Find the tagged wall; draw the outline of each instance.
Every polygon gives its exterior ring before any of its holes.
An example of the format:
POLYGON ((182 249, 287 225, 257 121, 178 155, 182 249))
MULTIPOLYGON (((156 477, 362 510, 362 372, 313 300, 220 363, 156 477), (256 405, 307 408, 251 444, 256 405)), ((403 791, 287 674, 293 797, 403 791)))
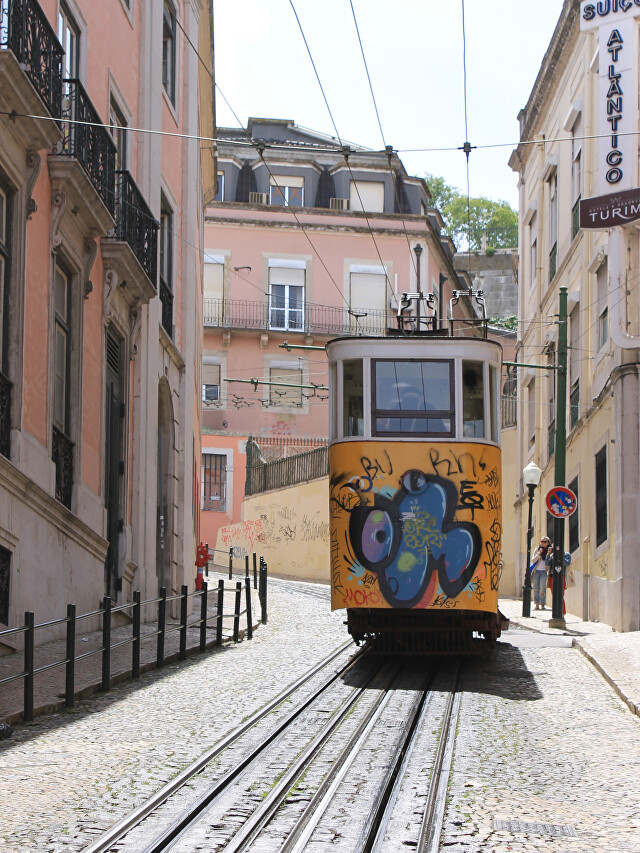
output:
POLYGON ((219 528, 216 547, 220 552, 234 548, 234 559, 243 559, 246 554, 256 553, 267 561, 270 573, 328 583, 330 576, 329 489, 327 477, 312 482, 247 498, 243 501, 242 522, 219 528))

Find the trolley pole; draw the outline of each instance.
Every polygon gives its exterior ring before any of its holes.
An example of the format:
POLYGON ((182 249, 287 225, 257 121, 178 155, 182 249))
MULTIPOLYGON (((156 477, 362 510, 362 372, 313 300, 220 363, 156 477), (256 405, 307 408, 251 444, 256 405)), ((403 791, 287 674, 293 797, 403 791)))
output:
MULTIPOLYGON (((568 348, 567 343, 567 288, 561 286, 559 296, 558 368, 557 373, 555 459, 555 486, 564 486, 566 477, 566 425, 568 348)), ((550 628, 564 629, 567 625, 563 614, 565 570, 564 563, 565 518, 555 518, 554 527, 554 551, 552 571, 553 579, 552 604, 552 617, 549 623, 550 628)))

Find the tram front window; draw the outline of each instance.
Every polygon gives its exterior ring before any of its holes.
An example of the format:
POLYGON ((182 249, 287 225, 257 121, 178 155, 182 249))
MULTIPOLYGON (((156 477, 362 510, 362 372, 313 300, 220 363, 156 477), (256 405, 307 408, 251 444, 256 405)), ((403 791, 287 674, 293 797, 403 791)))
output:
POLYGON ((484 404, 484 391, 483 362, 470 362, 464 361, 462 367, 463 391, 463 436, 468 437, 485 438, 484 404))
POLYGON ((375 395, 374 414, 374 432, 378 435, 414 435, 449 436, 453 431, 453 384, 452 361, 383 361, 373 362, 375 395))
POLYGON ((363 376, 363 363, 361 359, 344 361, 343 366, 343 410, 344 416, 343 431, 344 437, 355 436, 364 436, 363 376))

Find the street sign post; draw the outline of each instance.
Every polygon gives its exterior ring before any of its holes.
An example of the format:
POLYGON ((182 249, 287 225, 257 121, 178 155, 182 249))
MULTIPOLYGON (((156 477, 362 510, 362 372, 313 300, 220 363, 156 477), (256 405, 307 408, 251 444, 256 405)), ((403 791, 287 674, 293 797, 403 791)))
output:
POLYGON ((565 486, 558 486, 553 488, 547 493, 546 500, 546 505, 549 512, 556 518, 566 518, 574 514, 577 508, 577 497, 573 491, 565 486))

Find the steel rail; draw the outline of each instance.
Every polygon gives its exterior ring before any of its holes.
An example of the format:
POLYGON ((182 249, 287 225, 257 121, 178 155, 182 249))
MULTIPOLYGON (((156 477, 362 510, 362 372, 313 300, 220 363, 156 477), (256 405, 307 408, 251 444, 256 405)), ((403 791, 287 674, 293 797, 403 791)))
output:
POLYGON ((458 718, 460 709, 461 697, 458 687, 460 676, 460 664, 458 664, 455 683, 448 700, 433 771, 430 784, 428 800, 423 816, 416 853, 440 853, 440 837, 444 820, 444 814, 446 806, 446 797, 455 741, 455 731, 458 718))
MULTIPOLYGON (((270 713, 348 649, 353 644, 351 640, 333 652, 275 698, 211 748, 196 761, 179 774, 144 803, 114 825, 83 850, 83 853, 106 853, 125 835, 139 824, 192 778, 203 770, 211 761, 270 713)), ((357 651, 353 658, 315 692, 312 698, 307 700, 291 713, 287 719, 293 719, 300 714, 302 710, 353 665, 363 655, 364 649, 357 651)), ((278 733, 282 725, 275 729, 278 733)))
MULTIPOLYGON (((250 845, 284 802, 291 788, 305 772, 332 735, 356 705, 383 668, 382 664, 368 679, 367 683, 360 688, 356 688, 313 740, 303 751, 283 775, 258 808, 247 820, 224 848, 225 853, 238 853, 250 845)), ((365 728, 375 714, 376 721, 389 698, 391 686, 399 677, 391 673, 388 678, 388 685, 368 712, 355 737, 365 728)), ((342 761, 342 754, 334 764, 334 768, 339 767, 342 761)), ((343 753, 348 757, 352 751, 348 746, 343 753)))

